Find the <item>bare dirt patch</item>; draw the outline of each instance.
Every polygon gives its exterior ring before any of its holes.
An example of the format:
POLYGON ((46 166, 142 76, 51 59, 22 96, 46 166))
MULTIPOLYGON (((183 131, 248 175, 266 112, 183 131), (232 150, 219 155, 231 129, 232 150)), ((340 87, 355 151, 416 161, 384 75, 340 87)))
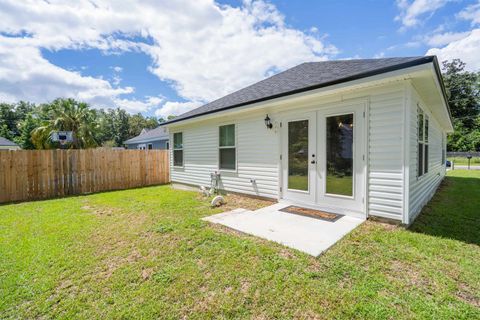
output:
POLYGON ((466 284, 462 283, 458 286, 458 290, 459 289, 456 293, 457 298, 479 309, 480 305, 480 297, 476 296, 472 291, 466 284))
POLYGON ((262 199, 245 196, 234 194, 229 194, 225 196, 226 204, 221 207, 224 211, 228 211, 233 210, 238 208, 242 208, 254 211, 255 210, 272 205, 276 203, 274 200, 262 199))

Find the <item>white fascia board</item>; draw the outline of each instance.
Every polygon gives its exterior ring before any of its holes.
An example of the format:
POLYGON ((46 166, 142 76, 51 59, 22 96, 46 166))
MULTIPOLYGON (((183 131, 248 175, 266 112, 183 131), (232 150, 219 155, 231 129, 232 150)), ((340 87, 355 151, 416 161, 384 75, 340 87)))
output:
POLYGON ((339 94, 358 89, 363 89, 382 85, 412 78, 415 73, 428 71, 430 67, 428 63, 420 65, 393 71, 373 76, 346 82, 334 85, 281 97, 234 108, 200 116, 165 125, 169 129, 186 125, 193 123, 223 116, 227 114, 231 115, 239 113, 255 111, 260 109, 272 107, 290 103, 294 100, 299 100, 307 98, 315 98, 335 94, 339 94))
POLYGON ((452 133, 454 130, 452 122, 451 117, 447 104, 448 102, 444 100, 443 91, 440 83, 434 66, 432 62, 431 64, 430 71, 434 80, 435 84, 435 86, 437 89, 442 101, 443 109, 444 114, 448 120, 448 124, 445 129, 448 133, 452 133))

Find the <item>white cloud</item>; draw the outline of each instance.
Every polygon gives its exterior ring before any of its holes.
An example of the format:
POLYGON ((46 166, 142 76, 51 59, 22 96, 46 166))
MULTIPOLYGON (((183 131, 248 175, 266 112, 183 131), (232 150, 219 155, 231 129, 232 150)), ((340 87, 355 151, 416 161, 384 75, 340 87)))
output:
POLYGON ((148 97, 143 101, 132 99, 122 99, 118 98, 114 99, 115 104, 119 107, 124 109, 129 112, 135 113, 136 112, 144 112, 154 108, 158 108, 164 100, 163 97, 157 96, 159 97, 148 97))
POLYGON ((470 20, 473 27, 473 25, 475 25, 480 24, 480 2, 479 0, 477 4, 470 5, 468 6, 458 14, 458 17, 465 20, 470 20))
MULTIPOLYGON (((305 61, 325 60, 339 52, 334 46, 325 43, 325 39, 286 26, 283 15, 273 5, 266 2, 245 0, 239 8, 224 5, 220 5, 211 0, 147 1, 101 1, 95 0, 63 1, 27 1, 7 0, 0 3, 0 30, 3 34, 0 49, 9 59, 9 65, 2 59, 0 82, 0 96, 11 99, 48 100, 60 96, 85 97, 90 102, 101 102, 107 105, 118 102, 132 110, 143 110, 154 107, 145 97, 145 101, 133 100, 130 104, 123 95, 134 92, 132 87, 119 87, 121 78, 113 78, 111 84, 103 79, 89 77, 55 66, 42 57, 39 49, 44 48, 51 50, 96 48, 109 53, 120 54, 125 51, 142 51, 152 58, 151 72, 172 84, 182 98, 191 101, 209 101, 261 79, 272 70, 283 70, 305 61)), ((184 104, 177 104, 177 110, 188 107, 184 104)), ((164 108, 173 106, 165 104, 164 108)))
MULTIPOLYGON (((197 101, 210 101, 261 79, 272 69, 283 70, 305 61, 324 60, 337 52, 335 47, 326 45, 320 40, 312 36, 284 26, 283 17, 271 6, 266 6, 261 2, 246 2, 243 8, 224 7, 222 10, 209 6, 211 10, 209 20, 202 27, 197 28, 195 23, 181 19, 182 24, 174 29, 184 29, 181 35, 161 27, 151 31, 152 36, 159 40, 160 46, 149 47, 149 54, 154 58, 155 64, 151 71, 160 78, 173 80, 178 93, 185 99, 197 101)), ((178 23, 176 18, 171 24, 175 27, 178 23)))
POLYGON ((155 111, 155 115, 158 117, 162 117, 165 118, 169 116, 170 115, 178 115, 184 113, 193 109, 200 106, 203 103, 199 102, 192 101, 186 102, 169 102, 171 101, 167 102, 160 108, 155 111))
POLYGON ((443 46, 455 41, 465 38, 466 36, 470 34, 470 32, 445 32, 447 33, 432 34, 434 35, 426 36, 424 39, 425 43, 429 45, 429 46, 436 47, 443 46))
POLYGON ((415 0, 411 1, 407 0, 397 0, 397 6, 400 10, 400 14, 394 19, 397 21, 401 21, 403 29, 416 26, 422 21, 419 19, 427 14, 431 15, 436 11, 445 5, 452 0, 415 0))
POLYGON ((98 105, 105 105, 110 106, 114 105, 113 99, 117 96, 124 94, 130 94, 135 90, 131 87, 115 88, 106 80, 81 75, 80 73, 63 69, 48 62, 41 54, 38 48, 23 44, 21 39, 0 36, 0 78, 0 100, 10 102, 25 100, 36 102, 43 102, 51 100, 57 97, 72 97, 98 105))
POLYGON ((112 79, 112 83, 116 86, 117 86, 121 83, 122 79, 120 76, 116 75, 114 75, 112 79))
POLYGON ((462 38, 451 42, 447 45, 442 48, 433 48, 427 51, 426 55, 437 55, 440 61, 449 60, 459 58, 467 64, 466 67, 471 70, 480 70, 480 29, 474 29, 462 38))
POLYGON ((123 70, 123 68, 119 66, 110 67, 113 68, 111 69, 118 73, 122 72, 123 70))

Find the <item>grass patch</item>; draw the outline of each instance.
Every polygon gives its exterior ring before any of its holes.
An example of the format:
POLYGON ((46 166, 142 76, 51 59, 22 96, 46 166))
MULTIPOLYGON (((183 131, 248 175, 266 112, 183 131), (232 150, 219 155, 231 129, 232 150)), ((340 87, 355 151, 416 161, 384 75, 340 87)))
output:
MULTIPOLYGON (((222 208, 210 209, 208 201, 191 192, 174 190, 166 186, 102 193, 85 196, 0 206, 0 318, 172 318, 327 318, 350 319, 420 318, 433 319, 443 318, 472 319, 480 317, 479 228, 480 172, 451 171, 443 188, 410 229, 367 221, 321 257, 315 258, 251 236, 229 232, 201 221, 201 217, 220 212, 222 208)), ((248 205, 259 206, 264 204, 252 202, 245 200, 248 205)))
POLYGON ((353 195, 353 177, 351 176, 343 176, 343 177, 332 175, 327 175, 326 186, 326 192, 330 194, 342 195, 351 196, 353 195))
POLYGON ((308 176, 304 176, 296 175, 298 176, 293 175, 289 175, 291 176, 288 176, 288 188, 293 190, 297 190, 308 191, 309 187, 309 185, 308 176))
MULTIPOLYGON (((465 157, 449 157, 448 160, 452 161, 456 165, 468 165, 468 159, 465 157)), ((470 160, 470 165, 480 165, 480 157, 472 157, 470 160)))

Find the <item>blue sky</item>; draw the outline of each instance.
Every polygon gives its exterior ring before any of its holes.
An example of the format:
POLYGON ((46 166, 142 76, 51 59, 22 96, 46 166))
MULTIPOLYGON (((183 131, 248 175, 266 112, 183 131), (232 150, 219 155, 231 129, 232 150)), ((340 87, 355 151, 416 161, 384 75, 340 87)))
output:
POLYGON ((132 113, 140 112, 150 116, 164 116, 181 113, 304 61, 424 55, 437 54, 442 59, 462 58, 471 70, 480 69, 480 2, 456 0, 342 1, 226 1, 214 2, 209 0, 145 1, 126 0, 121 2, 97 1, 60 2, 54 4, 39 1, 25 2, 0 0, 0 58, 3 62, 0 68, 0 100, 10 102, 21 100, 44 102, 61 96, 72 97, 85 101, 96 107, 121 107, 132 113))

